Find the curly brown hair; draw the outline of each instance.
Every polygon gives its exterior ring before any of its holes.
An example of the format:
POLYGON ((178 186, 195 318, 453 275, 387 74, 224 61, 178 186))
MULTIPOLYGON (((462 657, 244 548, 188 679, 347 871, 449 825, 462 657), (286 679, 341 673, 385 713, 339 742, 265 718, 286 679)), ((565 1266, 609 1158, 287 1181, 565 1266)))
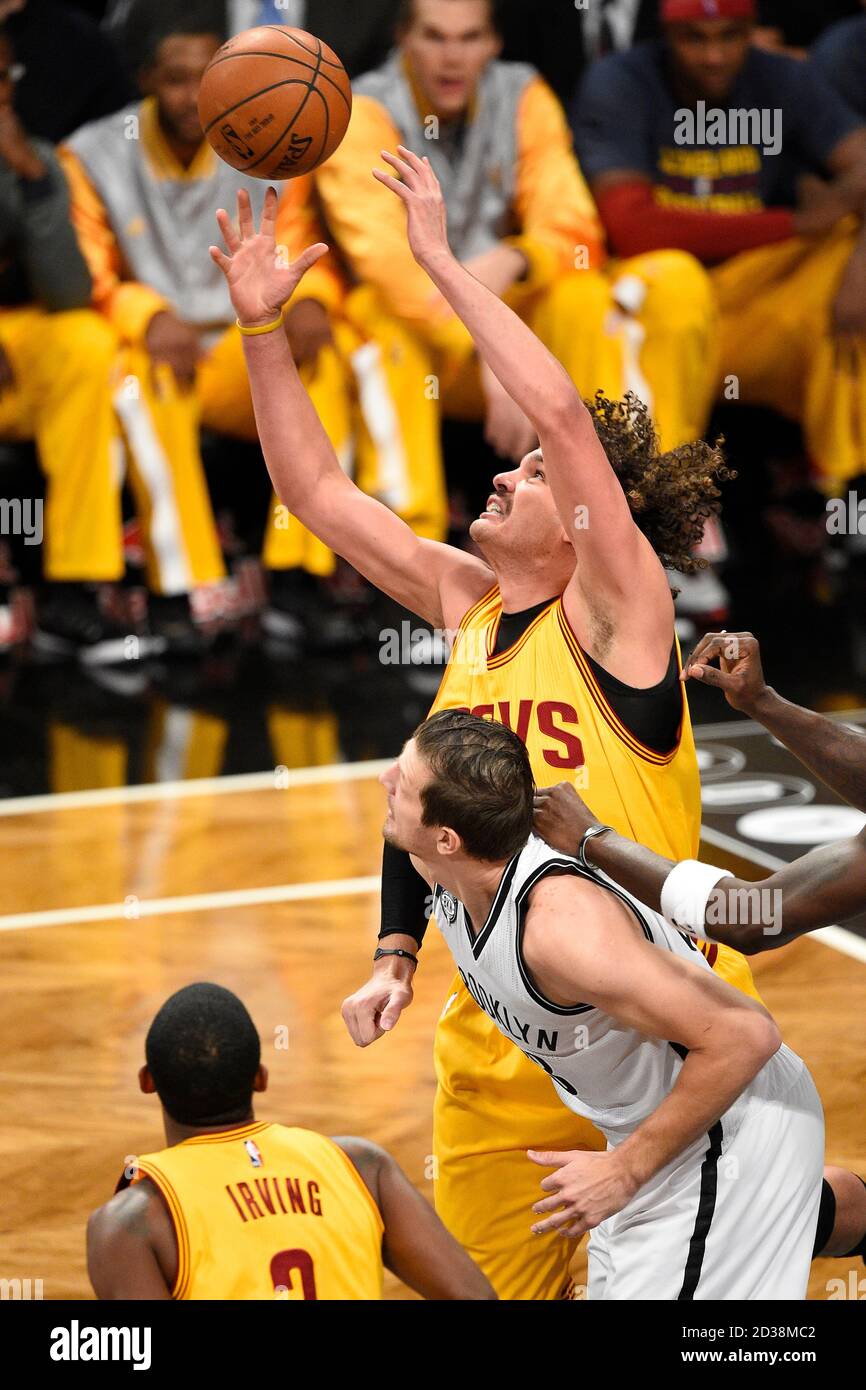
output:
POLYGON ((706 519, 719 513, 720 484, 737 476, 728 468, 722 450, 722 437, 713 444, 698 440, 663 454, 647 406, 631 391, 621 400, 610 400, 598 390, 593 401, 585 402, 593 417, 596 433, 620 482, 639 529, 647 536, 663 565, 689 575, 706 566, 706 561, 694 559, 692 552, 701 540, 706 519))

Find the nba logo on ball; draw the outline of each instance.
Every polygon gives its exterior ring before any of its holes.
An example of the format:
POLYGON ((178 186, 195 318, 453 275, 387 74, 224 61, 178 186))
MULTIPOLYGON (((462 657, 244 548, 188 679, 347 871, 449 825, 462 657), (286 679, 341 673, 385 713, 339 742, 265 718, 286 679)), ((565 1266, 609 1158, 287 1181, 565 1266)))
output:
POLYGON ((248 1139, 244 1141, 244 1146, 250 1158, 252 1166, 259 1168, 263 1166, 263 1160, 260 1152, 256 1144, 252 1140, 248 1139))
POLYGON ((447 891, 443 890, 441 894, 440 901, 444 914, 449 924, 453 924, 456 918, 457 912, 457 903, 454 897, 447 891))
POLYGON ((203 74, 197 104, 203 132, 218 156, 232 167, 259 179, 278 180, 309 173, 330 157, 344 138, 353 106, 350 80, 338 56, 315 36, 290 26, 265 25, 238 33, 217 51, 203 74))

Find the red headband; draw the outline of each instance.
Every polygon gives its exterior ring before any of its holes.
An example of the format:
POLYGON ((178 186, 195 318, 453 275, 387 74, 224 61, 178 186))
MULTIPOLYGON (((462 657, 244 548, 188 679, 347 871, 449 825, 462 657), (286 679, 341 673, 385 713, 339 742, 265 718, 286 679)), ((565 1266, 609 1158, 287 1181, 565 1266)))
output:
POLYGON ((663 22, 686 21, 708 19, 756 19, 756 0, 660 0, 660 16, 663 22))

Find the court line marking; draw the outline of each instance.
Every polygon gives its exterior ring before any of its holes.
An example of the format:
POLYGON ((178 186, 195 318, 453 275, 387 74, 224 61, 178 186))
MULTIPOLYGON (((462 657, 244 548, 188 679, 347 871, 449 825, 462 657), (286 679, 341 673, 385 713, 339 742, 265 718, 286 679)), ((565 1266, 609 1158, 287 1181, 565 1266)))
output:
POLYGON ((109 805, 180 799, 208 795, 222 795, 264 790, 280 791, 315 785, 323 785, 377 778, 392 765, 394 758, 286 770, 278 774, 277 770, 212 778, 190 779, 144 784, 128 787, 108 788, 0 799, 0 817, 20 816, 109 805))
POLYGON ((131 925, 149 917, 273 904, 367 895, 380 892, 381 875, 204 893, 151 899, 139 899, 133 894, 124 902, 45 910, 0 916, 0 931, 8 931, 57 926, 70 926, 95 922, 128 921, 131 925))
MULTIPOLYGON (((121 805, 158 800, 176 800, 208 795, 223 795, 263 790, 281 791, 296 788, 377 778, 393 763, 393 758, 290 769, 278 774, 277 770, 199 779, 185 779, 120 787, 45 794, 0 799, 0 817, 21 816, 111 805, 121 805)), ((750 720, 732 720, 725 722, 694 726, 695 738, 717 738, 768 733, 762 725, 750 720)), ((842 720, 859 717, 866 723, 866 708, 847 711, 833 711, 832 717, 842 720)))
MULTIPOLYGON (((709 724, 695 724, 692 729, 696 740, 703 738, 711 739, 730 737, 748 736, 763 733, 769 738, 775 737, 763 725, 756 721, 747 719, 733 719, 709 724)), ((838 721, 855 720, 866 723, 866 709, 858 708, 853 710, 823 712, 829 717, 838 721)))
MULTIPOLYGON (((0 916, 0 932, 58 926, 70 926, 99 922, 138 922, 145 918, 186 913, 374 894, 380 890, 380 875, 338 879, 150 899, 140 899, 132 895, 124 902, 45 910, 0 916)), ((701 838, 716 848, 723 849, 773 870, 784 868, 786 862, 709 827, 702 827, 701 838)), ((811 938, 866 965, 866 941, 843 928, 831 926, 810 934, 811 938)))
MULTIPOLYGON (((736 854, 738 858, 758 864, 773 871, 787 867, 786 861, 705 825, 701 827, 701 839, 717 848, 736 854)), ((866 965, 866 940, 851 931, 836 925, 810 932, 807 936, 866 965)))

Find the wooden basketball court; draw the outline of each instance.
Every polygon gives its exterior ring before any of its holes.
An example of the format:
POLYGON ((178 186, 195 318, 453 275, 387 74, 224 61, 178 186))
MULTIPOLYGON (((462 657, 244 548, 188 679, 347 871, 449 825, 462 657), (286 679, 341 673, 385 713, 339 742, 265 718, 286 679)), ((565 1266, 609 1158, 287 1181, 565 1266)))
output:
MULTIPOLYGON (((5 985, 0 1097, 6 1122, 0 1141, 4 1215, 0 1276, 42 1279, 44 1298, 91 1298, 83 1252, 87 1213, 109 1196, 128 1157, 163 1145, 158 1102, 139 1093, 136 1078, 148 1023, 168 994, 194 980, 212 980, 235 990, 249 1007, 260 1033, 271 1086, 257 1104, 258 1117, 370 1137, 388 1147, 431 1200, 432 1033, 454 971, 435 929, 427 935, 413 1005, 390 1037, 361 1052, 351 1044, 339 1014, 340 1003, 367 975, 378 926, 378 885, 383 807, 377 764, 356 764, 292 772, 35 798, 0 803, 0 836, 5 894, 0 924, 0 968, 5 985)), ((789 1044, 809 1062, 826 1108, 828 1160, 866 1174, 866 1143, 862 1099, 866 1074, 862 1030, 866 1007, 866 953, 845 954, 822 940, 807 940, 754 961, 757 981, 789 1044)), ((810 1297, 827 1298, 829 1280, 849 1279, 846 1262, 826 1261, 814 1264, 810 1297)), ((410 1296, 396 1280, 388 1280, 389 1297, 410 1296)), ((718 848, 707 848, 706 858, 725 860, 718 848)), ((854 1285, 866 1272, 852 1262, 854 1285)))

